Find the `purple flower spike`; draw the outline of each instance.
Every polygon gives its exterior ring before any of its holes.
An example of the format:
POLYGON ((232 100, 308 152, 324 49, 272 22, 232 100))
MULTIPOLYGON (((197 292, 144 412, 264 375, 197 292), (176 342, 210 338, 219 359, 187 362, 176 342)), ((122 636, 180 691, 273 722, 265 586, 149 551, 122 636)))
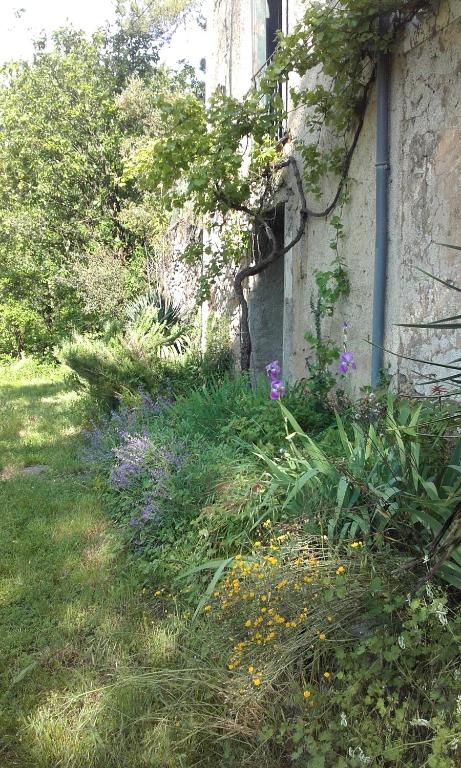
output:
POLYGON ((267 375, 272 382, 278 381, 281 373, 281 369, 278 361, 276 360, 269 363, 266 367, 266 371, 267 375))
POLYGON ((282 382, 278 380, 274 380, 271 382, 270 397, 271 400, 277 400, 282 398, 286 393, 286 388, 282 382))
POLYGON ((340 361, 338 367, 338 372, 343 375, 345 375, 351 370, 356 370, 357 368, 356 364, 353 357, 353 354, 350 352, 345 351, 340 353, 340 361))

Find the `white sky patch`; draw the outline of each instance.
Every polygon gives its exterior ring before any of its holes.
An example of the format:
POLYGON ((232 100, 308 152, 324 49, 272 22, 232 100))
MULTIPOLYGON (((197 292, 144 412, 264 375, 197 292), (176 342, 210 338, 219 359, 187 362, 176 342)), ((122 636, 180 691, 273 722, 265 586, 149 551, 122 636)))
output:
POLYGON ((71 24, 78 29, 83 29, 86 33, 90 34, 107 21, 114 19, 113 0, 0 0, 0 61, 4 62, 13 59, 27 59, 31 57, 33 50, 32 41, 38 37, 44 30, 48 35, 53 31, 61 27, 71 24))
MULTIPOLYGON (((113 22, 115 17, 115 0, 0 0, 0 64, 10 60, 30 59, 33 52, 33 40, 39 37, 43 31, 48 35, 58 28, 69 25, 85 31, 89 35, 108 22, 113 22)), ((178 60, 184 59, 193 65, 198 71, 201 59, 205 56, 206 46, 206 33, 191 19, 180 24, 169 45, 161 51, 161 60, 173 68, 178 60)))

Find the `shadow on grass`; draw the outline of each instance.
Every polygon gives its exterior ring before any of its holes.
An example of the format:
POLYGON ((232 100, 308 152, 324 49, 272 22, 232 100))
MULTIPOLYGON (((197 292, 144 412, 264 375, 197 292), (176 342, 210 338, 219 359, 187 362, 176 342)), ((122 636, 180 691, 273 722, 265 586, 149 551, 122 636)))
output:
POLYGON ((152 629, 145 621, 138 577, 123 549, 123 544, 105 517, 98 495, 74 473, 87 470, 80 460, 79 411, 76 400, 65 397, 70 387, 59 382, 9 385, 1 389, 2 419, 0 441, 1 455, 19 466, 32 461, 51 466, 49 471, 35 477, 17 473, 0 483, 0 738, 0 765, 10 768, 52 768, 62 765, 86 768, 135 765, 129 756, 139 735, 137 726, 130 725, 154 705, 154 693, 138 695, 133 685, 121 686, 115 695, 111 684, 125 674, 129 679, 143 665, 151 663, 157 652, 152 641, 152 629))

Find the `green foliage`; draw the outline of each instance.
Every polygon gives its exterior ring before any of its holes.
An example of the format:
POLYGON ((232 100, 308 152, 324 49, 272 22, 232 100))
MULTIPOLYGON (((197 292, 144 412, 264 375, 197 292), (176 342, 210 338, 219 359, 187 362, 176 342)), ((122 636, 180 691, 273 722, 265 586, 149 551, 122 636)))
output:
POLYGON ((118 684, 141 669, 163 664, 174 646, 174 628, 153 627, 145 618, 146 605, 135 564, 123 548, 122 538, 107 518, 102 502, 85 474, 88 468, 82 461, 80 428, 88 412, 88 399, 71 391, 61 369, 26 358, 0 368, 0 539, 1 559, 0 588, 2 607, 0 618, 0 756, 2 766, 46 768, 60 764, 75 768, 114 768, 122 762, 126 768, 141 768, 142 745, 134 746, 133 733, 125 730, 117 716, 134 720, 146 713, 155 696, 140 694, 139 686, 121 685, 117 692, 101 693, 111 668, 112 682, 118 684), (88 688, 100 688, 101 695, 86 697, 88 688), (39 465, 43 471, 34 475, 31 467, 39 465))
POLYGON ((227 680, 219 683, 215 706, 226 721, 222 726, 223 737, 236 764, 250 765, 254 748, 268 766, 310 764, 324 768, 375 764, 386 768, 428 764, 454 768, 461 723, 458 701, 459 682, 454 661, 461 617, 450 609, 445 594, 428 586, 426 591, 415 593, 411 576, 397 583, 388 574, 395 562, 390 554, 373 559, 360 547, 335 552, 317 539, 300 538, 288 529, 280 536, 272 528, 270 540, 246 558, 236 556, 210 596, 204 630, 211 639, 208 658, 216 663, 219 648, 219 666, 228 668, 227 680), (228 726, 233 716, 238 724, 232 731, 228 726))
POLYGON ((154 391, 160 388, 162 381, 160 365, 154 367, 151 360, 142 359, 130 349, 118 333, 107 341, 77 334, 64 342, 56 354, 59 360, 72 369, 81 385, 88 387, 92 395, 102 406, 115 407, 123 397, 128 397, 142 385, 154 391))
POLYGON ((127 303, 151 284, 155 261, 169 221, 160 198, 144 200, 136 184, 122 186, 120 180, 124 159, 139 136, 152 136, 157 129, 155 102, 162 95, 197 89, 198 85, 186 65, 176 74, 156 65, 157 48, 170 23, 166 2, 164 24, 139 33, 124 27, 120 16, 116 28, 98 32, 91 40, 69 28, 37 41, 33 61, 4 64, 0 79, 0 301, 11 321, 11 332, 0 330, 0 355, 48 351, 72 330, 100 332, 106 320, 123 310, 127 303))
MULTIPOLYGON (((212 267, 206 277, 210 284, 229 262, 240 262, 244 253, 245 235, 241 238, 240 249, 229 247, 227 232, 228 220, 237 217, 242 229, 247 233, 263 210, 269 206, 287 163, 278 141, 277 129, 288 117, 277 87, 294 72, 302 78, 306 73, 322 70, 327 82, 311 87, 293 88, 291 95, 296 109, 304 108, 303 120, 314 137, 295 146, 303 161, 303 181, 307 192, 319 197, 323 178, 331 174, 340 177, 338 191, 332 204, 325 207, 325 216, 340 202, 355 141, 350 135, 360 129, 369 86, 373 78, 376 52, 389 46, 399 25, 427 5, 389 1, 384 4, 361 0, 349 0, 345 5, 308 4, 293 32, 279 38, 279 45, 273 59, 255 86, 240 100, 225 94, 219 89, 212 95, 207 106, 189 95, 166 99, 162 104, 164 132, 144 143, 125 166, 126 179, 136 178, 150 190, 162 190, 172 206, 181 207, 188 200, 195 212, 206 221, 218 212, 222 217, 220 231, 222 245, 211 249, 212 267), (378 31, 376 22, 380 13, 395 13, 393 31, 383 38, 378 31), (320 138, 326 125, 334 146, 324 147, 320 138)), ((328 277, 319 273, 318 282, 330 282, 328 291, 344 294, 346 280, 343 267, 337 262, 328 277), (332 287, 330 278, 337 283, 332 287)), ((339 236, 341 225, 337 216, 330 220, 339 236)), ((201 258, 201 247, 194 250, 195 259, 201 258)))
POLYGON ((320 431, 319 407, 305 383, 286 397, 308 422, 303 430, 285 406, 268 400, 265 386, 251 390, 246 377, 229 377, 180 396, 173 405, 157 403, 151 412, 127 410, 112 415, 104 432, 98 479, 110 511, 134 549, 156 615, 172 604, 184 622, 180 653, 159 671, 135 676, 140 686, 163 692, 151 718, 166 723, 166 753, 171 764, 253 766, 255 753, 271 768, 285 764, 354 767, 372 763, 385 768, 423 765, 455 768, 460 734, 459 673, 455 661, 460 628, 456 589, 446 593, 436 585, 440 577, 459 586, 456 556, 449 563, 447 540, 433 552, 431 541, 459 499, 459 448, 450 456, 455 440, 445 429, 439 407, 390 398, 382 403, 369 396, 345 412, 313 439, 309 433, 320 431), (127 432, 138 446, 148 437, 139 472, 125 485, 115 487, 114 460, 120 468, 127 432), (155 503, 156 516, 139 521, 147 499, 155 503), (255 438, 265 449, 253 449, 255 438))
POLYGON ((0 355, 18 357, 26 350, 30 352, 40 352, 46 344, 49 330, 42 315, 29 304, 25 299, 20 300, 8 296, 0 306, 0 355))
MULTIPOLYGON (((2 264, 2 295, 28 305, 30 312, 40 315, 48 326, 47 347, 56 341, 55 331, 71 325, 78 316, 78 300, 73 289, 63 282, 63 265, 95 239, 95 229, 102 241, 111 242, 115 225, 113 204, 118 196, 114 177, 120 167, 120 136, 111 91, 113 87, 111 73, 101 61, 98 46, 74 32, 66 31, 55 35, 51 52, 38 47, 32 64, 21 63, 4 67, 2 87, 0 91, 0 216, 2 235, 0 239, 0 257, 2 264)), ((24 338, 26 352, 33 350, 33 343, 24 338)))
MULTIPOLYGON (((444 448, 444 422, 438 422, 437 417, 425 422, 422 404, 411 408, 407 402, 397 403, 390 395, 384 418, 364 429, 357 423, 346 424, 337 416, 337 432, 341 447, 340 455, 332 455, 302 430, 288 410, 281 405, 287 424, 289 446, 281 460, 276 461, 268 454, 260 454, 269 468, 271 483, 267 493, 267 503, 274 509, 274 497, 290 516, 303 514, 314 505, 313 528, 325 532, 331 542, 351 540, 359 536, 370 546, 380 546, 386 540, 393 540, 410 551, 424 550, 428 556, 430 544, 444 529, 461 500, 461 484, 459 458, 460 445, 458 440, 451 456, 444 448), (434 431, 428 442, 420 433, 428 427, 434 431), (414 547, 415 525, 420 532, 414 547)), ((443 578, 461 588, 461 555, 454 530, 452 544, 436 567, 443 578)))
POLYGON ((188 328, 181 320, 178 310, 157 294, 150 293, 140 298, 127 307, 127 323, 123 326, 115 322, 108 326, 104 338, 76 335, 63 344, 57 353, 60 360, 73 370, 81 384, 87 385, 96 399, 101 403, 113 407, 123 399, 129 399, 143 387, 149 392, 158 393, 167 389, 169 368, 163 361, 178 355, 188 344, 188 328))

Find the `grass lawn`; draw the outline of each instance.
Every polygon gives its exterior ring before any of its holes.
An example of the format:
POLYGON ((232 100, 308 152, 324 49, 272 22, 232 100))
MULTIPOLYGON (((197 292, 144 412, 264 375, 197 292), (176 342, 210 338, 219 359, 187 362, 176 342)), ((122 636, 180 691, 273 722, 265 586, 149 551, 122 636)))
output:
POLYGON ((84 420, 84 401, 67 386, 62 374, 25 361, 0 370, 0 768, 56 768, 60 766, 122 768, 171 765, 162 755, 161 736, 153 719, 147 729, 146 718, 155 706, 155 690, 142 691, 130 680, 143 669, 158 668, 172 652, 174 632, 169 624, 152 625, 133 565, 123 550, 115 529, 106 518, 87 467, 81 459, 81 427, 84 420))

